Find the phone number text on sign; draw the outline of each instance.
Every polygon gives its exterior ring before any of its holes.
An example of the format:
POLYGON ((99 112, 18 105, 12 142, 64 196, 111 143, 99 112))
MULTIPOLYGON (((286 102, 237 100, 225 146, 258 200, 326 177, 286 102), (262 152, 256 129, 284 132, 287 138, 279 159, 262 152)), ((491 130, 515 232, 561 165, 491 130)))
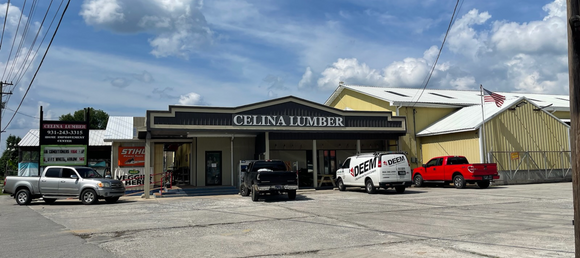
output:
POLYGON ((81 130, 47 130, 47 135, 83 135, 83 131, 81 130))

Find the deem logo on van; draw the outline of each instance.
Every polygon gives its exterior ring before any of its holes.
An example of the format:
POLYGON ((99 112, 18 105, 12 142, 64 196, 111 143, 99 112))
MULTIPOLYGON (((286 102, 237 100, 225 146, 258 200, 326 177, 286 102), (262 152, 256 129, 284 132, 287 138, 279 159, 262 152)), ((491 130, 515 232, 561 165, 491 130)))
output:
POLYGON ((356 177, 365 173, 375 168, 377 159, 376 157, 365 161, 356 166, 352 167, 350 170, 350 174, 354 177, 356 177))
POLYGON ((389 166, 392 165, 402 162, 406 161, 405 160, 404 156, 400 156, 395 158, 394 158, 387 161, 389 166))

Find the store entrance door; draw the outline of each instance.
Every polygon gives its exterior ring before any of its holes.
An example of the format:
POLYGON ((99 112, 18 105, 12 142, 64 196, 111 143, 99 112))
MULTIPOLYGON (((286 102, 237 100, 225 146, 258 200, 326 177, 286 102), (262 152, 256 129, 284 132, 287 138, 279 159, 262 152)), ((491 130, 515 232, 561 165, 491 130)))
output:
POLYGON ((222 151, 206 151, 205 155, 206 165, 206 185, 211 186, 222 185, 222 151))

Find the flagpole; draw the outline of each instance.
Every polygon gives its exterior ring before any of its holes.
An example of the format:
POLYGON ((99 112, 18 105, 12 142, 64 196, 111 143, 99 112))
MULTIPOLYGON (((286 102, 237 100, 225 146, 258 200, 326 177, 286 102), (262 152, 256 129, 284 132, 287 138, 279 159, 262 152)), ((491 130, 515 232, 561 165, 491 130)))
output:
POLYGON ((482 125, 480 131, 481 132, 482 144, 481 149, 483 153, 479 156, 482 157, 482 163, 487 163, 486 158, 485 148, 486 144, 485 137, 485 131, 484 127, 485 123, 484 110, 484 94, 482 84, 480 84, 480 91, 481 95, 480 98, 481 102, 482 118, 482 125))

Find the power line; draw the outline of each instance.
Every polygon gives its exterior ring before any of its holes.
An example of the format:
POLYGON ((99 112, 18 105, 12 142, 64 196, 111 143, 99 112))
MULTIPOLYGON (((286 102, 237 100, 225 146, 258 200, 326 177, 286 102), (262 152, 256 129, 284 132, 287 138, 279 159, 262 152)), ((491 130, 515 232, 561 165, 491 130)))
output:
MULTIPOLYGON (((17 29, 14 35, 14 36, 10 52, 4 70, 1 80, 2 81, 4 81, 4 78, 11 56, 15 43, 18 33, 21 21, 23 14, 22 10, 21 13, 17 27, 17 29)), ((26 5, 26 0, 25 0, 22 8, 24 11, 24 9, 26 5)))
POLYGON ((10 4, 10 0, 8 0, 6 8, 6 11, 4 23, 1 37, 0 38, 0 49, 1 49, 3 38, 3 37, 5 30, 7 20, 8 16, 8 12, 10 4))
MULTIPOLYGON (((47 36, 49 31, 53 24, 61 8, 64 1, 65 0, 61 0, 61 2, 52 19, 51 22, 48 27, 45 34, 44 34, 43 38, 37 48, 32 59, 31 60, 34 60, 39 51, 39 50, 47 36)), ((30 66, 32 63, 32 61, 27 65, 26 69, 21 73, 21 74, 18 78, 13 88, 16 87, 24 76, 26 72, 30 67, 30 66)), ((52 5, 52 0, 51 3, 52 5)))
POLYGON ((23 30, 19 45, 18 46, 15 56, 12 62, 11 67, 6 79, 8 80, 11 76, 12 75, 18 61, 21 56, 23 46, 27 36, 28 36, 28 32, 30 28, 30 23, 32 20, 34 16, 34 14, 36 10, 37 0, 33 0, 33 2, 29 12, 28 17, 23 30))
POLYGON ((41 118, 37 117, 31 115, 25 114, 21 112, 18 112, 10 108, 6 107, 3 108, 11 111, 12 111, 21 115, 36 119, 40 119, 41 118))
POLYGON ((51 46, 59 28, 66 12, 70 3, 70 0, 68 0, 66 5, 63 11, 54 33, 41 60, 41 61, 33 77, 28 86, 26 91, 19 104, 18 107, 13 115, 3 130, 4 130, 10 125, 22 104, 34 81, 42 65, 51 46))
POLYGON ((446 32, 442 43, 437 56, 432 66, 429 74, 426 79, 425 83, 417 100, 413 103, 412 107, 414 107, 417 102, 418 102, 425 90, 431 78, 438 61, 439 58, 441 54, 448 35, 450 30, 452 27, 460 0, 457 0, 456 4, 454 8, 453 13, 446 32))
MULTIPOLYGON (((47 12, 46 12, 38 30, 31 46, 29 50, 26 58, 19 70, 20 72, 15 75, 17 76, 13 79, 17 79, 10 90, 11 93, 15 89, 30 67, 37 55, 39 50, 47 36, 62 6, 64 0, 62 0, 59 6, 54 15, 50 24, 46 30, 43 37, 34 54, 30 60, 30 56, 35 45, 39 34, 43 27, 46 18, 52 6, 53 0, 51 0, 47 12), (24 66, 26 66, 25 68, 24 70, 24 66)), ((7 104, 9 102, 12 95, 8 95, 8 97, 5 103, 7 104)), ((5 115, 3 111, 2 116, 5 115)))

